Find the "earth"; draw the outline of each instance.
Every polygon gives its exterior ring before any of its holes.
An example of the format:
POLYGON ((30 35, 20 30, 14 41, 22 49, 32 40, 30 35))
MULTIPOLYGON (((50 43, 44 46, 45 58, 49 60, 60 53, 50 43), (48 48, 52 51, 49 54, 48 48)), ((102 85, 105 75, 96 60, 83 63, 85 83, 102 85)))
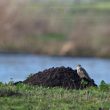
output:
POLYGON ((49 87, 61 87, 69 89, 82 89, 93 86, 97 86, 92 78, 92 80, 89 80, 85 78, 80 78, 77 73, 77 70, 73 70, 73 69, 69 67, 65 67, 61 66, 63 67, 57 67, 55 68, 53 67, 37 73, 30 75, 27 79, 23 81, 23 83, 31 85, 35 85, 49 87))

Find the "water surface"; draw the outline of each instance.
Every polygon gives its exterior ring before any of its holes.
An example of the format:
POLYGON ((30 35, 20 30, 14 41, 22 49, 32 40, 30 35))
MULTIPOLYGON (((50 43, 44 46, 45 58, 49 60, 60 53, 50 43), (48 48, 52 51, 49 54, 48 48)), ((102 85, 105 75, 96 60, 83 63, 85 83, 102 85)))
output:
POLYGON ((59 57, 41 56, 36 55, 16 54, 0 54, 0 81, 5 82, 11 81, 10 80, 12 77, 14 81, 24 80, 30 73, 35 73, 54 66, 54 67, 63 66, 68 67, 68 66, 73 68, 74 69, 75 69, 77 64, 81 64, 87 71, 90 75, 95 81, 98 85, 99 84, 101 80, 104 80, 108 83, 110 83, 110 70, 109 72, 110 66, 110 59, 91 58, 85 58, 63 57, 59 57))

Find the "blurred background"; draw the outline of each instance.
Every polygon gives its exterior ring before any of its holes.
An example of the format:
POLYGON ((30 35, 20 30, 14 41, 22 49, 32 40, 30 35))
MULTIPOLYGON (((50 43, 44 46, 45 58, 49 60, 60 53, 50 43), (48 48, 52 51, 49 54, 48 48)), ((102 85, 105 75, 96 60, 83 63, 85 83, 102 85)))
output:
POLYGON ((110 1, 108 0, 53 0, 4 0, 0 0, 0 52, 23 53, 48 54, 46 55, 56 55, 79 56, 89 56, 106 57, 110 57, 110 5, 110 1))
POLYGON ((59 66, 71 66, 74 70, 77 64, 82 64, 87 70, 92 78, 98 83, 102 80, 109 82, 109 78, 110 76, 109 72, 110 64, 110 9, 110 0, 0 0, 0 81, 8 82, 10 78, 16 81, 22 80, 26 78, 30 73, 34 73, 48 68, 54 66, 54 67, 59 66), (65 56, 73 56, 71 57, 64 57, 65 56), (103 58, 109 58, 107 59, 101 59, 103 58), (61 55, 62 57, 57 57, 61 55))

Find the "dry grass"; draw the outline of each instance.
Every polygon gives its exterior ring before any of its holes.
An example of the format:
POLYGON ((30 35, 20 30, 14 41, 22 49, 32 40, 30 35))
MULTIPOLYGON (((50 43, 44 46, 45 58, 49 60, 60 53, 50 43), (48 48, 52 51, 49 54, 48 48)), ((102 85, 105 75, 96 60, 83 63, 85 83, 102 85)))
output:
POLYGON ((14 52, 23 52, 38 53, 54 55, 68 55, 89 56, 101 56, 110 57, 110 53, 107 51, 110 51, 110 16, 109 12, 110 8, 109 6, 110 2, 106 3, 89 4, 75 5, 74 3, 66 2, 51 1, 47 2, 42 2, 38 1, 36 2, 28 1, 22 0, 24 1, 10 0, 11 1, 4 0, 0 0, 0 51, 5 52, 3 51, 14 52), (106 6, 107 3, 107 8, 106 6))

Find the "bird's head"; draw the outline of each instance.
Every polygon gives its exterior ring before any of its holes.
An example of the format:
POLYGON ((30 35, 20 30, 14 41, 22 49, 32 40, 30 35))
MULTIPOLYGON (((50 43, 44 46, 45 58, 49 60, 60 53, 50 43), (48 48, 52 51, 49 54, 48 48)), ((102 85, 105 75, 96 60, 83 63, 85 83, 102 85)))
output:
POLYGON ((80 63, 79 65, 78 63, 77 67, 81 67, 80 63))
POLYGON ((75 67, 78 69, 82 66, 79 64, 75 67))

